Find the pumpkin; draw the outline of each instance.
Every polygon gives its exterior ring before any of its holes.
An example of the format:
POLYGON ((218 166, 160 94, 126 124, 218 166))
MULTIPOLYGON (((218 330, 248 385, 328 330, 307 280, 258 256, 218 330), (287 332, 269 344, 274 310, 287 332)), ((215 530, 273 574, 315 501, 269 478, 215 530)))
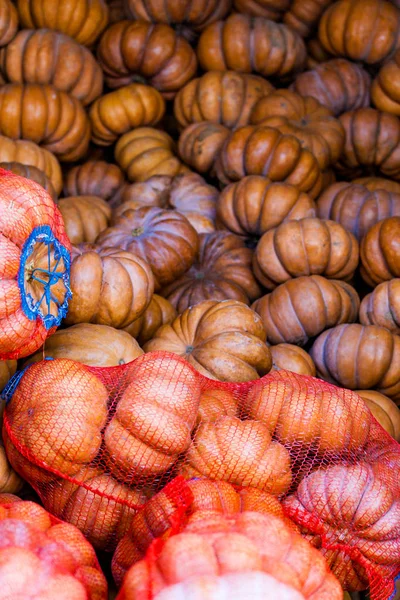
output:
POLYGON ((271 371, 277 371, 282 370, 294 372, 303 375, 316 376, 316 369, 313 361, 309 354, 303 349, 298 346, 286 343, 282 343, 270 347, 272 359, 272 367, 271 371))
POLYGON ((400 216, 400 193, 387 191, 384 189, 370 190, 364 185, 355 183, 337 182, 325 189, 317 201, 317 214, 322 219, 331 219, 339 223, 360 241, 373 225, 387 217, 400 216))
POLYGON ((50 337, 44 348, 36 353, 28 359, 27 363, 38 362, 45 358, 66 358, 86 365, 98 367, 109 367, 126 364, 134 360, 144 353, 137 342, 127 333, 105 325, 85 323, 80 323, 67 328, 56 331, 54 335, 50 337))
POLYGON ((6 81, 14 83, 50 84, 59 91, 65 92, 78 99, 85 105, 92 103, 102 93, 103 83, 103 74, 92 53, 86 48, 67 35, 53 30, 43 29, 39 30, 21 30, 12 41, 0 51, 0 70, 6 81))
POLYGON ((206 421, 200 424, 185 457, 185 461, 180 469, 180 473, 186 477, 207 477, 213 480, 222 480, 238 486, 250 486, 277 496, 284 494, 290 486, 292 476, 290 466, 290 456, 288 450, 278 442, 273 441, 266 425, 258 421, 250 420, 242 421, 236 417, 222 416, 215 422, 206 421))
POLYGON ((309 150, 304 148, 296 137, 284 134, 274 128, 265 126, 248 126, 237 129, 228 136, 220 149, 216 166, 216 173, 219 180, 225 184, 239 180, 247 175, 261 175, 267 177, 272 181, 279 181, 294 185, 301 191, 309 192, 311 196, 314 188, 321 185, 321 173, 317 160, 309 150))
POLYGON ((67 234, 72 244, 77 244, 85 242, 94 242, 99 234, 107 228, 111 215, 111 209, 105 200, 99 197, 93 196, 73 196, 66 198, 62 198, 59 202, 58 206, 63 218, 67 234))
POLYGON ((316 216, 315 204, 309 195, 292 185, 284 183, 274 183, 266 177, 251 175, 243 178, 237 182, 228 185, 221 192, 217 205, 217 218, 219 225, 238 235, 250 238, 253 237, 258 238, 267 231, 287 221, 316 216))
POLYGON ((240 238, 229 232, 213 232, 213 233, 199 235, 199 250, 197 260, 187 272, 163 289, 163 294, 180 313, 189 307, 205 300, 219 300, 234 299, 249 304, 261 295, 261 291, 254 277, 251 266, 253 253, 240 238))
POLYGON ((307 55, 306 65, 307 69, 312 69, 322 63, 332 59, 332 56, 324 49, 317 37, 309 39, 306 43, 307 55))
POLYGON ((233 4, 234 8, 237 12, 247 14, 253 16, 259 16, 274 21, 282 21, 285 13, 289 8, 293 0, 233 0, 233 4))
POLYGON ((400 436, 400 410, 392 400, 386 396, 374 390, 355 390, 363 399, 375 418, 384 429, 395 439, 399 442, 400 436))
POLYGON ((240 14, 231 14, 227 19, 209 25, 202 33, 199 40, 197 50, 198 59, 201 67, 204 71, 222 71, 231 70, 243 73, 253 73, 268 77, 273 76, 282 78, 302 70, 305 64, 306 56, 306 49, 302 38, 295 32, 285 25, 276 23, 260 17, 252 17, 240 14), (279 38, 279 45, 275 42, 279 38))
POLYGON ((152 24, 142 21, 132 21, 124 20, 110 26, 101 37, 97 51, 98 61, 104 72, 106 82, 109 88, 114 89, 135 82, 147 83, 157 89, 167 99, 173 98, 177 91, 193 78, 197 69, 197 61, 195 52, 186 40, 170 27, 164 24, 152 24))
POLYGON ((323 14, 319 24, 318 37, 324 49, 332 55, 348 58, 356 62, 360 61, 372 65, 379 64, 392 54, 400 45, 400 12, 393 4, 385 0, 339 0, 328 7, 323 14))
POLYGON ((6 453, 4 447, 0 442, 0 494, 8 493, 12 494, 16 494, 22 489, 23 485, 23 481, 15 471, 11 467, 8 461, 6 453))
POLYGON ((17 362, 14 360, 0 360, 0 391, 2 391, 8 382, 11 377, 13 376, 16 371, 17 367, 17 362))
POLYGON ((191 124, 206 121, 223 125, 231 129, 247 125, 249 120, 252 109, 259 99, 267 95, 274 89, 272 85, 261 77, 229 71, 220 72, 216 71, 209 71, 200 77, 192 80, 179 91, 174 100, 174 115, 181 129, 191 124))
POLYGON ((65 315, 70 296, 69 281, 70 243, 66 235, 60 212, 44 189, 34 182, 16 175, 9 171, 1 170, 0 176, 0 359, 11 359, 29 355, 40 347, 46 338, 53 333, 65 315))
POLYGON ((101 600, 108 596, 107 583, 100 567, 94 550, 79 530, 69 524, 61 522, 36 503, 29 501, 23 501, 9 494, 2 494, 0 498, 1 508, 0 527, 2 543, 0 557, 4 597, 27 598, 31 597, 50 598, 54 600, 67 600, 73 598, 77 600, 101 600))
POLYGON ((267 333, 267 338, 270 343, 277 344, 285 342, 304 346, 308 341, 330 327, 343 323, 353 322, 357 319, 360 302, 356 291, 348 284, 339 280, 329 280, 318 275, 313 275, 291 279, 280 285, 270 293, 253 302, 252 308, 260 315, 267 333))
POLYGON ((182 132, 179 139, 178 147, 180 156, 186 164, 192 167, 198 172, 203 174, 209 172, 214 175, 215 162, 224 143, 229 135, 229 131, 225 126, 206 121, 187 126, 182 132))
POLYGON ((167 471, 177 460, 179 455, 190 447, 191 439, 190 434, 194 427, 200 398, 200 381, 195 371, 178 357, 145 355, 133 363, 128 383, 119 400, 114 414, 104 431, 104 441, 107 454, 107 464, 110 472, 126 483, 130 483, 159 475, 167 471), (152 375, 148 377, 150 368, 152 375))
POLYGON ((270 435, 285 445, 310 447, 322 455, 327 452, 338 453, 348 453, 360 451, 367 441, 372 420, 369 411, 362 400, 354 393, 329 386, 319 380, 306 378, 293 372, 285 372, 283 375, 274 370, 263 380, 254 384, 249 390, 242 403, 244 414, 266 426, 270 435))
POLYGON ((232 392, 226 389, 210 387, 206 389, 201 393, 200 400, 196 422, 196 425, 206 422, 215 423, 220 417, 225 416, 235 417, 238 411, 237 400, 232 392))
POLYGON ((185 26, 196 31, 201 31, 209 24, 221 18, 224 18, 229 11, 231 4, 231 0, 189 0, 185 0, 178 5, 174 0, 168 0, 162 3, 157 0, 126 0, 125 4, 128 17, 138 20, 142 20, 150 22, 163 23, 170 25, 177 25, 181 29, 185 26))
POLYGON ((214 301, 209 300, 188 308, 171 323, 160 328, 152 339, 144 345, 145 352, 160 350, 173 352, 183 357, 201 373, 211 379, 226 381, 246 381, 256 379, 270 371, 272 365, 271 354, 265 343, 266 335, 261 319, 246 305, 236 300, 214 301))
POLYGON ((119 136, 137 127, 157 125, 165 114, 165 101, 155 88, 137 83, 133 83, 116 90, 97 99, 91 107, 89 113, 92 129, 92 141, 97 144, 106 146, 110 145, 117 140, 119 136))
POLYGON ((142 207, 135 210, 128 210, 120 217, 116 219, 114 226, 104 230, 97 238, 97 242, 104 247, 114 246, 132 252, 148 262, 153 272, 155 283, 155 291, 177 279, 193 264, 198 250, 198 235, 187 219, 178 212, 165 210, 154 207, 142 207))
POLYGON ((371 79, 368 73, 362 66, 341 58, 321 63, 310 70, 297 75, 291 87, 292 90, 304 97, 312 97, 331 111, 336 116, 348 111, 370 106, 370 91, 371 79))
POLYGON ((360 323, 364 325, 377 325, 385 328, 396 334, 400 334, 400 279, 391 279, 380 284, 370 293, 365 296, 362 301, 360 307, 360 323))
POLYGON ((108 201, 111 206, 113 205, 113 199, 124 186, 124 177, 122 171, 117 165, 103 161, 90 160, 79 165, 73 166, 67 173, 64 182, 64 196, 96 196, 108 201))
POLYGON ((388 113, 384 113, 372 108, 362 108, 342 114, 339 119, 346 130, 346 139, 344 151, 339 162, 336 166, 338 172, 352 176, 362 175, 364 171, 372 170, 377 175, 382 175, 396 180, 400 179, 400 119, 388 113))
POLYGON ((310 351, 311 356, 316 366, 318 375, 325 380, 350 389, 375 389, 395 400, 400 399, 400 337, 393 334, 385 328, 372 325, 342 324, 323 332, 315 341, 310 351))
POLYGON ((372 83, 371 90, 371 98, 373 103, 379 110, 400 116, 400 96, 397 84, 396 83, 399 77, 400 61, 400 52, 398 49, 393 56, 383 64, 372 83))
POLYGON ((0 87, 0 134, 15 139, 27 139, 42 145, 46 149, 54 153, 61 160, 71 162, 83 157, 87 150, 90 137, 90 125, 84 109, 79 100, 64 92, 59 91, 51 85, 26 84, 10 83, 0 87), (11 119, 10 114, 14 115, 11 119))
POLYGON ((400 216, 395 216, 381 220, 371 227, 363 238, 360 245, 360 251, 361 267, 360 271, 363 278, 369 285, 373 286, 396 277, 400 277, 400 216))
POLYGON ((43 28, 52 29, 66 34, 75 39, 78 43, 91 47, 105 28, 108 22, 108 6, 104 0, 17 0, 17 6, 22 26, 30 29, 43 28))
POLYGON ((32 165, 26 165, 22 163, 16 162, 0 162, 0 168, 10 171, 17 175, 21 176, 36 182, 47 191, 55 203, 57 203, 57 195, 55 191, 54 187, 51 181, 45 173, 41 170, 37 168, 32 165))
POLYGON ((255 125, 262 125, 278 129, 283 134, 292 135, 298 139, 303 147, 311 151, 317 160, 322 171, 330 165, 336 163, 342 152, 345 140, 345 135, 343 127, 330 110, 310 96, 302 96, 290 90, 277 90, 262 98, 256 103, 251 113, 250 122, 255 125))
POLYGON ((167 600, 175 598, 200 598, 204 600, 236 598, 237 600, 269 598, 277 598, 288 600, 302 600, 327 597, 331 600, 340 600, 344 594, 338 582, 328 569, 321 555, 277 516, 248 511, 242 513, 224 514, 212 511, 198 511, 191 518, 183 532, 169 537, 151 562, 145 559, 132 566, 126 575, 119 595, 126 600, 132 600, 142 594, 146 597, 150 590, 154 597, 167 600))
POLYGON ((370 176, 366 176, 368 177, 363 177, 353 180, 353 183, 363 185, 370 191, 374 191, 382 189, 391 193, 400 193, 400 183, 397 182, 390 179, 380 177, 370 176))
POLYGON ((149 304, 154 290, 154 280, 149 264, 139 256, 131 252, 121 250, 117 247, 104 247, 93 244, 80 244, 73 247, 71 257, 71 271, 70 280, 72 296, 65 322, 70 325, 78 323, 92 323, 114 327, 120 329, 128 326, 142 314, 149 304))
POLYGON ((399 560, 399 501, 394 498, 390 488, 374 474, 372 468, 365 463, 361 462, 352 465, 342 464, 316 470, 303 480, 294 494, 286 498, 283 502, 285 513, 297 523, 301 523, 302 530, 312 544, 322 552, 329 567, 345 589, 352 591, 363 590, 368 587, 370 577, 374 571, 379 575, 379 568, 396 568, 399 560), (368 574, 366 567, 371 570, 368 574))
MULTIPOLYGON (((14 432, 18 430, 18 444, 43 464, 67 476, 72 476, 94 459, 100 450, 101 442, 101 431, 106 424, 108 395, 105 387, 97 377, 89 371, 87 367, 77 362, 65 359, 58 359, 32 364, 25 372, 14 392, 11 400, 6 406, 4 422, 5 431, 13 444, 14 432)), ((12 456, 8 453, 11 464, 14 464, 12 456)), ((33 470, 28 480, 33 480, 33 470)), ((34 483, 40 483, 40 478, 34 483)))
POLYGON ((85 487, 67 480, 60 479, 52 484, 51 488, 47 490, 43 499, 45 507, 53 514, 78 528, 93 545, 97 550, 113 550, 128 530, 133 517, 137 511, 147 500, 145 493, 129 487, 119 482, 111 476, 96 468, 86 468, 76 474, 76 480, 83 483, 85 487))
POLYGON ((259 282, 267 289, 273 289, 280 284, 293 278, 305 275, 322 275, 329 279, 336 279, 351 280, 358 265, 359 256, 358 243, 355 237, 337 222, 333 221, 314 218, 307 218, 299 220, 284 222, 277 227, 264 233, 258 242, 253 259, 253 265, 254 273, 259 282))
POLYGON ((15 163, 20 163, 27 166, 33 166, 44 172, 46 176, 50 179, 55 191, 58 196, 61 192, 63 183, 61 169, 60 165, 56 157, 50 152, 40 147, 33 142, 26 140, 13 140, 0 135, 0 162, 15 163))
POLYGON ((188 170, 175 155, 175 145, 173 140, 166 132, 148 127, 140 127, 121 136, 115 147, 115 159, 130 181, 145 181, 155 175, 160 175, 175 176, 188 170))
POLYGON ((153 337, 155 333, 162 325, 169 324, 176 318, 177 314, 175 309, 168 300, 156 294, 154 294, 148 306, 142 315, 131 324, 124 329, 127 332, 137 340, 141 346, 143 345, 153 337))
POLYGON ((18 28, 18 14, 17 10, 15 6, 11 0, 2 0, 0 8, 0 46, 3 46, 11 42, 17 32, 18 28))

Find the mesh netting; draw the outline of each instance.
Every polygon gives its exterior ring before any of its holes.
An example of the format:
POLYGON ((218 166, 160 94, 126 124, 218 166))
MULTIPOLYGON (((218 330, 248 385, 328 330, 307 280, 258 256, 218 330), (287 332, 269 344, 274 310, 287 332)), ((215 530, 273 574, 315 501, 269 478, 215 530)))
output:
POLYGON ((61 214, 48 193, 38 184, 0 168, 0 359, 16 358, 29 355, 38 349, 59 324, 66 313, 68 301, 71 294, 69 286, 70 244, 65 232, 61 214))
POLYGON ((45 509, 30 501, 21 501, 9 494, 0 494, 0 559, 1 599, 8 600, 38 598, 45 600, 104 600, 107 596, 107 584, 93 549, 78 529, 50 515, 45 509))
POLYGON ((161 352, 145 354, 125 366, 110 368, 93 368, 65 359, 48 360, 31 365, 5 389, 6 405, 3 432, 5 447, 12 466, 36 489, 48 511, 78 527, 98 550, 116 550, 113 571, 118 582, 131 563, 142 558, 155 538, 162 537, 171 526, 180 527, 193 514, 193 507, 204 509, 214 508, 217 501, 225 512, 255 510, 290 519, 306 539, 322 552, 334 574, 347 590, 361 590, 370 586, 373 600, 388 599, 393 589, 393 581, 400 569, 400 486, 397 475, 400 459, 400 447, 377 423, 361 398, 352 391, 341 389, 313 378, 277 370, 254 382, 225 383, 207 379, 176 355, 161 352))

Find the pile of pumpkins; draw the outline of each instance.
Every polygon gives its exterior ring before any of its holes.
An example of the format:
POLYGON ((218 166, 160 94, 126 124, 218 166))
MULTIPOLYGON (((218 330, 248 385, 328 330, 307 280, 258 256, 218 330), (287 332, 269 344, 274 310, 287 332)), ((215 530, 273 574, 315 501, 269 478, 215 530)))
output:
MULTIPOLYGON (((129 363, 145 353, 162 350, 184 357, 199 373, 217 381, 244 382, 257 379, 276 369, 314 376, 359 393, 388 434, 400 441, 400 251, 400 0, 81 0, 0 0, 0 167, 41 184, 59 208, 71 246, 70 285, 72 294, 61 327, 39 348, 30 347, 15 360, 0 360, 0 391, 19 368, 47 358, 67 358, 86 365, 107 367, 129 363)), ((0 446, 0 492, 18 493, 24 483, 9 465, 0 446)))

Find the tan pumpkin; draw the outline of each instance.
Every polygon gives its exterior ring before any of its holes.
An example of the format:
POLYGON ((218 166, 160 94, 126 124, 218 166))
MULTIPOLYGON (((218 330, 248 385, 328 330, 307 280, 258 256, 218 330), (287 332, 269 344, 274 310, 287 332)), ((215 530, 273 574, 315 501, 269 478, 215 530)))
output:
POLYGON ((53 185, 51 181, 48 177, 43 171, 32 165, 25 165, 21 163, 17 162, 0 162, 0 168, 10 171, 16 174, 36 182, 40 185, 49 193, 53 200, 56 204, 58 197, 56 193, 53 185))
POLYGON ((3 361, 3 359, 0 363, 0 391, 2 391, 8 382, 11 377, 13 376, 17 369, 17 360, 9 360, 3 361))
POLYGON ((309 69, 313 69, 323 62, 327 62, 332 58, 331 54, 324 49, 318 37, 314 37, 309 39, 306 43, 307 54, 306 67, 309 69))
POLYGON ((210 378, 225 381, 244 381, 256 379, 269 372, 272 365, 271 354, 265 343, 266 335, 261 319, 247 305, 235 300, 226 300, 221 302, 213 301, 205 301, 188 308, 169 325, 164 325, 144 347, 145 352, 160 350, 176 353, 183 357, 201 373, 210 378))
POLYGON ((243 126, 248 124, 252 109, 259 99, 269 94, 274 88, 270 83, 261 77, 229 71, 209 71, 200 77, 192 80, 179 91, 174 100, 174 116, 182 129, 190 124, 205 121, 220 124, 232 129, 243 126))
POLYGON ((322 171, 329 166, 336 163, 340 156, 344 147, 345 137, 344 129, 340 122, 334 117, 332 112, 313 97, 309 96, 304 97, 291 90, 277 90, 262 98, 256 103, 251 113, 250 122, 255 125, 262 125, 278 129, 283 134, 292 135, 298 139, 303 147, 311 151, 317 160, 322 171))
POLYGON ((18 32, 13 41, 0 51, 0 70, 6 81, 14 83, 50 84, 60 91, 65 92, 78 99, 85 105, 92 103, 102 93, 103 83, 103 73, 91 52, 86 48, 67 35, 48 29, 30 29, 18 32))
POLYGON ((157 125, 165 114, 165 102, 161 95, 155 88, 137 83, 133 83, 98 98, 90 108, 89 117, 92 128, 92 141, 98 145, 108 146, 115 142, 121 135, 139 127, 157 125))
POLYGON ((18 22, 19 18, 17 10, 15 6, 11 0, 2 0, 0 7, 0 46, 3 46, 9 43, 14 37, 18 29, 18 22))
POLYGON ((176 318, 177 314, 176 310, 168 300, 156 294, 154 294, 148 306, 142 315, 131 324, 124 329, 127 332, 137 340, 141 346, 151 339, 159 328, 164 325, 169 324, 176 318))
POLYGON ((175 145, 171 137, 166 132, 150 128, 140 127, 123 135, 118 141, 115 148, 115 159, 130 181, 145 181, 155 175, 162 175, 173 176, 188 171, 187 167, 181 163, 179 159, 175 154, 175 145))
POLYGON ((360 246, 361 274, 364 279, 369 285, 373 286, 396 277, 400 277, 400 216, 394 216, 382 220, 371 227, 362 240, 360 246))
POLYGON ((85 323, 80 323, 67 328, 56 331, 46 342, 46 346, 29 358, 26 364, 42 361, 44 357, 59 358, 67 358, 90 366, 101 367, 110 367, 128 363, 142 355, 143 351, 135 340, 126 332, 104 325, 85 323))
POLYGON ((375 107, 382 111, 390 113, 400 117, 400 98, 399 87, 397 82, 400 74, 400 52, 398 49, 393 56, 382 65, 377 75, 372 83, 371 90, 371 99, 375 107))
POLYGON ((106 229, 111 217, 111 209, 107 202, 100 197, 92 196, 74 196, 60 199, 58 206, 62 214, 65 226, 66 232, 72 244, 79 244, 85 242, 93 243, 101 232, 106 229))
POLYGON ((362 301, 360 307, 360 323, 364 325, 377 325, 385 328, 396 334, 400 334, 400 278, 395 278, 377 285, 373 291, 365 296, 362 301))
POLYGON ((358 265, 359 257, 358 243, 355 237, 337 222, 333 221, 314 218, 307 218, 299 220, 286 222, 264 233, 258 243, 254 254, 253 263, 254 274, 261 284, 268 289, 273 289, 278 285, 292 278, 308 275, 322 275, 329 279, 336 279, 351 280, 358 265))
POLYGON ((65 322, 70 325, 78 323, 93 323, 101 325, 106 325, 120 329, 128 326, 142 314, 149 304, 154 290, 154 279, 149 265, 141 257, 129 252, 121 250, 117 247, 103 247, 91 244, 80 244, 73 247, 71 255, 71 266, 70 283, 72 294, 65 322))
POLYGON ((357 292, 348 284, 339 280, 329 280, 316 274, 308 277, 304 276, 289 280, 279 286, 272 292, 255 301, 251 307, 260 315, 267 333, 267 338, 270 343, 277 344, 285 342, 304 346, 308 341, 330 327, 343 323, 353 322, 357 319, 360 301, 357 292))
POLYGON ((199 235, 199 249, 197 259, 188 271, 165 288, 162 293, 180 313, 189 307, 205 300, 219 300, 234 299, 248 304, 261 295, 261 291, 254 277, 251 266, 253 253, 240 238, 231 233, 225 232, 213 232, 213 233, 199 235))
POLYGON ((373 191, 377 190, 382 189, 391 193, 400 193, 400 183, 396 181, 389 179, 381 177, 373 176, 369 176, 365 177, 361 177, 354 180, 353 183, 364 185, 368 190, 373 191))
POLYGON ((238 235, 248 237, 258 237, 270 229, 278 226, 283 222, 316 216, 315 204, 308 194, 299 191, 297 187, 284 183, 274 183, 266 177, 251 175, 243 178, 239 181, 228 185, 221 192, 217 205, 217 216, 218 224, 238 235))
POLYGON ((0 441, 0 494, 17 494, 22 489, 24 482, 20 477, 12 468, 8 461, 7 456, 5 450, 3 446, 0 441))
POLYGON ((388 397, 374 390, 355 390, 362 397, 375 418, 379 423, 392 437, 398 441, 400 440, 400 410, 396 404, 388 397))
POLYGON ((316 376, 316 369, 313 361, 309 354, 303 349, 298 346, 286 343, 282 343, 270 347, 272 358, 272 367, 271 371, 277 370, 275 371, 284 370, 294 372, 303 375, 316 376))
POLYGON ((111 206, 113 205, 113 199, 124 186, 125 181, 124 176, 121 170, 117 165, 103 161, 90 160, 79 165, 74 166, 67 172, 64 182, 64 196, 96 196, 108 201, 111 206))
POLYGON ((30 29, 43 28, 54 29, 70 36, 83 45, 92 46, 106 26, 108 21, 108 6, 104 0, 17 0, 18 12, 23 26, 30 29))
POLYGON ((229 134, 229 129, 223 125, 206 121, 194 123, 186 127, 181 133, 178 144, 179 154, 183 161, 198 172, 204 174, 206 173, 215 174, 215 163, 222 147, 229 134))

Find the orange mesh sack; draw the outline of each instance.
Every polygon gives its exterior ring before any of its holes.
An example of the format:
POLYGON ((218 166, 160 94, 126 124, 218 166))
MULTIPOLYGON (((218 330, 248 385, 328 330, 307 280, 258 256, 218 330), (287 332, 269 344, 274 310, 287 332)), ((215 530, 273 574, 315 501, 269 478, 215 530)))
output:
POLYGON ((164 536, 169 527, 184 524, 196 509, 216 509, 231 515, 247 509, 264 512, 261 506, 278 504, 305 537, 324 554, 330 568, 346 590, 371 589, 372 600, 386 600, 394 589, 393 581, 400 569, 400 488, 396 471, 400 463, 400 447, 377 423, 359 395, 313 378, 276 370, 256 381, 241 383, 224 383, 205 378, 177 355, 160 352, 145 354, 129 364, 111 368, 93 368, 66 359, 46 360, 32 365, 12 379, 5 390, 6 406, 3 430, 5 449, 13 468, 37 490, 47 510, 78 527, 97 549, 110 550, 118 548, 112 565, 118 582, 130 564, 141 559, 154 539, 164 536), (252 494, 258 504, 243 505, 243 494, 252 494))
POLYGON ((69 286, 70 243, 66 235, 61 215, 50 196, 39 184, 0 168, 0 360, 26 356, 36 351, 43 343, 47 336, 54 332, 67 312, 68 300, 71 294, 69 286))
POLYGON ((45 509, 30 501, 22 501, 8 494, 0 495, 0 597, 5 600, 40 598, 42 600, 107 600, 107 583, 98 563, 95 552, 79 530, 70 524, 63 523, 48 513, 45 509))
POLYGON ((191 518, 182 532, 171 536, 165 541, 159 540, 152 545, 145 559, 137 563, 128 571, 117 600, 145 600, 153 598, 159 600, 179 600, 183 599, 220 600, 261 600, 267 598, 278 598, 282 600, 342 600, 343 592, 339 583, 329 570, 321 554, 312 547, 278 517, 249 511, 229 515, 211 511, 197 511, 191 518))

